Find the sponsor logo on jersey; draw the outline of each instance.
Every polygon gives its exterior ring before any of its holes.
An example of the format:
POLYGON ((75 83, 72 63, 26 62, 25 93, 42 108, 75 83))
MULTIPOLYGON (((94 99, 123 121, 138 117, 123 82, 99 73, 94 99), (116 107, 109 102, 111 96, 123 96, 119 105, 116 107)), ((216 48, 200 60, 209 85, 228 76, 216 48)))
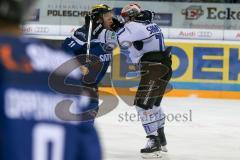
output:
MULTIPOLYGON (((4 98, 6 103, 5 104, 5 112, 6 116, 10 119, 15 119, 36 120, 47 120, 59 122, 70 123, 77 123, 75 122, 71 122, 63 121, 58 118, 55 113, 55 108, 56 104, 66 97, 60 95, 50 94, 42 92, 36 91, 29 91, 11 88, 10 88, 6 90, 4 98)), ((72 104, 71 109, 72 112, 81 112, 80 104, 82 104, 82 98, 77 97, 75 98, 70 98, 76 102, 72 104)))
POLYGON ((111 40, 116 40, 117 38, 115 32, 112 32, 111 36, 111 40))
POLYGON ((147 26, 147 28, 146 29, 151 33, 149 34, 159 33, 161 31, 158 25, 154 24, 153 25, 147 26))
POLYGON ((112 57, 112 56, 111 52, 110 54, 104 54, 99 56, 101 62, 111 61, 112 57))

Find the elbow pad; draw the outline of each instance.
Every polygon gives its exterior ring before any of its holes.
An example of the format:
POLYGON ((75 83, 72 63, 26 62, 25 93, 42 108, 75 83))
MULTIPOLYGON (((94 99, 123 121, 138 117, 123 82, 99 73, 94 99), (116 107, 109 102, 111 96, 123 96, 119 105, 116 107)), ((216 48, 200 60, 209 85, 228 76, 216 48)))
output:
POLYGON ((134 40, 133 45, 136 49, 140 51, 141 49, 142 51, 143 45, 143 41, 135 41, 134 40))

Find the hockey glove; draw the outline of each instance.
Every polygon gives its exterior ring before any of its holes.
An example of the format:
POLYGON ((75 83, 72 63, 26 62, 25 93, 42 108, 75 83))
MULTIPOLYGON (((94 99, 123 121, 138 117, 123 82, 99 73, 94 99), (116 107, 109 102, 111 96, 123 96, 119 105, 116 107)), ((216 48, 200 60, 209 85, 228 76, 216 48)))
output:
POLYGON ((147 23, 145 22, 149 23, 152 22, 153 19, 155 14, 154 12, 148 10, 145 10, 141 11, 139 15, 135 18, 135 21, 140 22, 147 23))
POLYGON ((92 34, 94 37, 98 37, 98 36, 104 28, 104 27, 100 19, 96 19, 96 17, 94 16, 86 15, 85 18, 85 25, 88 29, 90 22, 91 19, 93 24, 92 29, 92 34))
POLYGON ((113 24, 111 25, 111 29, 116 32, 124 26, 124 24, 120 22, 117 18, 112 18, 113 24))

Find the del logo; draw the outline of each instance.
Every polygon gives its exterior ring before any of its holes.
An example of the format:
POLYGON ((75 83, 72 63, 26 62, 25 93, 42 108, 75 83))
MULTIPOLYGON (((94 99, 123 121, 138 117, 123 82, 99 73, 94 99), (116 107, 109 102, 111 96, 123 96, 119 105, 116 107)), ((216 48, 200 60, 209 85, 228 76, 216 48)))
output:
POLYGON ((187 8, 182 10, 182 15, 185 15, 185 19, 190 20, 195 20, 197 19, 204 14, 204 11, 203 11, 201 6, 190 6, 187 8))

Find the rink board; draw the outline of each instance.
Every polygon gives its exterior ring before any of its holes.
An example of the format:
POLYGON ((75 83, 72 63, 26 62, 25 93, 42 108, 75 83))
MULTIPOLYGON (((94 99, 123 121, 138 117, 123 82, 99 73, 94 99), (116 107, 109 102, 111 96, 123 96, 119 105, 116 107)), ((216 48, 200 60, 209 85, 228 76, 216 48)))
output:
MULTIPOLYGON (((173 75, 170 83, 173 89, 168 95, 174 95, 178 96, 189 95, 200 95, 204 97, 210 97, 219 98, 217 97, 233 98, 231 97, 239 98, 240 84, 240 43, 236 42, 212 41, 198 41, 194 40, 190 41, 184 40, 171 40, 166 41, 166 46, 173 46, 172 52, 173 62, 172 69, 173 67, 173 75)), ((126 89, 134 87, 138 85, 139 79, 135 77, 139 74, 136 72, 132 72, 129 69, 130 63, 124 63, 123 58, 124 52, 117 48, 114 52, 114 59, 112 77, 113 80, 112 83, 115 88, 124 88, 126 89)))
MULTIPOLYGON (((167 97, 190 97, 203 98, 207 98, 224 99, 240 99, 240 94, 239 92, 227 91, 220 91, 194 90, 172 89, 174 90, 169 91, 164 95, 167 97)), ((100 95, 106 95, 123 96, 134 96, 136 92, 136 90, 134 90, 127 88, 118 88, 104 87, 100 87, 100 95)))

